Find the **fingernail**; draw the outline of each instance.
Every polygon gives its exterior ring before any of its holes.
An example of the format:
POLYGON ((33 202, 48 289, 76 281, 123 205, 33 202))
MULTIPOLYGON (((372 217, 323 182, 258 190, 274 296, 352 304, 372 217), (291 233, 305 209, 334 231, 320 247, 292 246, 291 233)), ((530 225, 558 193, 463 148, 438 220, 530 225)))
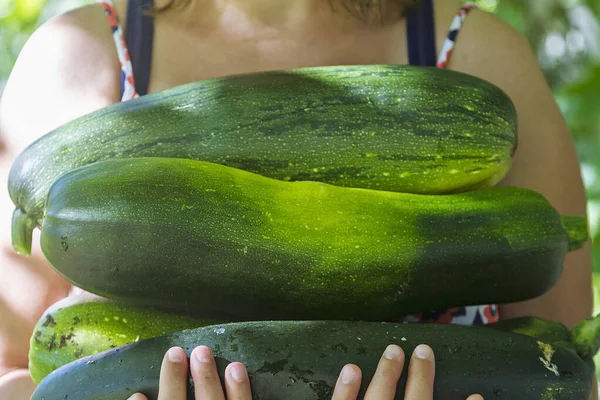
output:
POLYGON ((169 362, 178 363, 183 361, 183 353, 180 349, 176 348, 170 348, 167 354, 169 362))
POLYGON ((389 345, 386 349, 384 353, 384 357, 387 359, 392 360, 398 359, 400 358, 402 354, 398 346, 393 345, 389 345))
POLYGON ((429 346, 423 345, 419 345, 415 350, 415 356, 420 359, 427 359, 431 357, 432 356, 432 352, 429 346))
POLYGON ((240 365, 236 365, 231 367, 231 374, 235 381, 239 383, 241 383, 245 381, 247 377, 247 373, 245 368, 240 365))
POLYGON ((198 361, 203 363, 210 362, 212 358, 212 356, 209 348, 205 346, 200 346, 194 349, 194 355, 195 357, 198 361))
POLYGON ((342 382, 347 385, 355 381, 357 377, 355 372, 353 368, 349 366, 345 366, 342 371, 342 382))

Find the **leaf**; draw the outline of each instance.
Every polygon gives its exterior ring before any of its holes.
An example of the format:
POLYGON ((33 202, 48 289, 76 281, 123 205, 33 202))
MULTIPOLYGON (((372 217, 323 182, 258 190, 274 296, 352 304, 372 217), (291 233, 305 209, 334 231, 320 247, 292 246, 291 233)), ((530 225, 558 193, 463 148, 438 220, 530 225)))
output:
MULTIPOLYGON (((597 107, 600 103, 600 62, 599 64, 590 66, 587 72, 577 81, 569 85, 564 85, 555 90, 555 95, 560 104, 565 117, 573 134, 576 138, 595 137, 600 133, 600 114, 597 107)), ((596 141, 595 145, 600 144, 596 141)), ((598 157, 597 154, 593 157, 598 157)))
MULTIPOLYGON (((596 236, 592 241, 592 254, 593 272, 600 275, 600 237, 596 236)), ((598 281, 598 283, 600 286, 600 281, 598 281)), ((600 291, 600 287, 599 285, 598 288, 600 291)), ((598 301, 599 301, 600 304, 600 298, 598 301)))
POLYGON ((507 22, 523 35, 526 35, 527 27, 527 22, 525 4, 523 1, 517 0, 500 0, 495 10, 495 14, 507 22))
POLYGON ((47 0, 16 0, 15 12, 18 18, 22 21, 26 23, 34 23, 38 18, 47 2, 47 0))

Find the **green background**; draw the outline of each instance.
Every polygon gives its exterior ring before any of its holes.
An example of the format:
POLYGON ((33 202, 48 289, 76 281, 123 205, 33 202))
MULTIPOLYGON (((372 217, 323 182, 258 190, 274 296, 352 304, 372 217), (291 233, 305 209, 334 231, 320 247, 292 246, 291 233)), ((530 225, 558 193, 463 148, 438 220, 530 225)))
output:
MULTIPOLYGON (((477 2, 481 8, 494 12, 507 21, 526 36, 536 53, 557 100, 568 122, 576 142, 588 195, 588 205, 591 233, 595 239, 600 236, 600 153, 600 96, 600 0, 481 0, 477 2)), ((38 25, 55 15, 94 0, 0 0, 0 92, 19 52, 28 37, 38 25)), ((595 314, 600 313, 600 240, 594 240, 593 254, 595 291, 595 314)))

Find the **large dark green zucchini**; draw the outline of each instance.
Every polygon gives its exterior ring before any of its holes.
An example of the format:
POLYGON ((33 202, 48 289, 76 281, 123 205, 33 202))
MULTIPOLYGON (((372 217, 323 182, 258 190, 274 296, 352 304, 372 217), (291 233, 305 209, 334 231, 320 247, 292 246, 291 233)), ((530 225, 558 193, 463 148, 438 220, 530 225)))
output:
POLYGON ((511 167, 511 156, 516 145, 516 110, 508 96, 492 84, 469 75, 442 69, 393 65, 365 66, 318 67, 284 71, 265 72, 200 81, 108 107, 73 121, 46 135, 26 149, 13 164, 9 179, 9 191, 16 208, 13 220, 13 246, 19 253, 30 254, 32 229, 41 224, 44 200, 52 183, 62 174, 80 166, 104 159, 134 157, 168 157, 197 159, 227 165, 286 181, 311 180, 346 186, 419 193, 440 193, 462 191, 495 185, 511 167))
POLYGON ((133 342, 182 330, 223 322, 161 311, 151 308, 139 307, 118 303, 86 294, 62 299, 47 310, 36 325, 30 341, 29 360, 29 370, 33 381, 37 384, 54 369, 80 358, 133 342))
MULTIPOLYGON (((486 399, 531 400, 588 400, 591 390, 593 373, 575 352, 543 342, 528 336, 479 327, 435 324, 408 324, 331 321, 253 322, 218 325, 180 332, 135 343, 79 360, 56 370, 42 381, 31 400, 60 400, 64 398, 82 400, 123 400, 135 392, 142 392, 152 400, 156 400, 160 365, 166 351, 172 346, 182 346, 189 354, 197 345, 207 345, 213 350, 221 377, 227 364, 236 361, 244 362, 248 370, 255 400, 329 400, 341 368, 348 363, 356 363, 363 370, 363 383, 359 399, 363 397, 383 351, 388 344, 397 343, 409 356, 418 344, 427 342, 433 349, 436 357, 435 400, 465 400, 470 394, 479 393, 486 399)), ((405 372, 398 384, 396 399, 403 399, 406 376, 405 372)))
POLYGON ((226 166, 183 159, 148 158, 103 161, 67 173, 51 187, 41 231, 41 246, 45 256, 57 271, 76 286, 105 297, 163 306, 187 307, 214 317, 241 319, 337 319, 388 320, 407 313, 465 305, 511 302, 537 297, 551 288, 560 277, 566 252, 582 245, 586 234, 585 217, 561 217, 542 195, 526 189, 499 187, 452 195, 420 195, 341 187, 315 182, 283 182, 226 166))

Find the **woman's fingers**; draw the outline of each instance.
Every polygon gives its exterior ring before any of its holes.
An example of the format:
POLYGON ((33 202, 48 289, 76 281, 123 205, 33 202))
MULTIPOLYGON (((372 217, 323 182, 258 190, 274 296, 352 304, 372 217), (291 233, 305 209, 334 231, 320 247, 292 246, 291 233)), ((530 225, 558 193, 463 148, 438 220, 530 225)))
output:
POLYGON ((148 400, 147 397, 139 393, 135 393, 135 394, 128 398, 127 400, 148 400))
MULTIPOLYGON (((187 378, 188 366, 186 354, 182 348, 174 347, 167 351, 163 359, 160 372, 158 400, 185 400, 187 391, 187 378)), ((148 400, 147 397, 137 392, 127 400, 148 400)))
POLYGON ((185 400, 187 391, 187 378, 188 366, 186 354, 182 348, 174 347, 168 350, 162 362, 159 383, 159 387, 158 400, 185 400))
POLYGON ((415 348, 409 365, 407 381, 405 393, 405 399, 409 400, 433 400, 433 386, 435 374, 435 362, 432 349, 426 345, 420 345, 415 348))
POLYGON ((228 400, 252 400, 250 384, 246 368, 241 362, 233 362, 226 367, 225 374, 225 383, 228 400))
POLYGON ((377 369, 365 395, 365 400, 378 400, 395 399, 397 384, 403 370, 405 359, 405 355, 402 349, 396 345, 389 345, 386 349, 378 364, 377 369))
POLYGON ((194 381, 194 391, 196 400, 225 400, 221 383, 216 367, 215 361, 210 350, 207 346, 199 346, 192 351, 190 362, 191 373, 194 381))
MULTIPOLYGON (((389 345, 378 363, 377 369, 365 395, 366 400, 394 399, 398 381, 402 373, 406 355, 398 345, 389 345)), ((406 400, 433 400, 433 384, 435 376, 435 361, 432 349, 426 345, 420 345, 414 351, 409 364, 405 396, 406 400)), ((226 400, 217 370, 215 361, 209 348, 205 346, 199 346, 191 353, 190 367, 194 383, 195 399, 200 400, 226 400)), ((187 384, 187 360, 185 352, 180 347, 174 347, 168 351, 162 362, 159 386, 158 400, 182 400, 186 398, 187 384)), ((228 400, 252 400, 250 384, 246 368, 242 363, 235 362, 228 365, 225 371, 225 384, 228 400)), ((359 394, 362 378, 362 373, 359 367, 349 363, 342 369, 331 400, 355 400, 359 394)), ((136 393, 127 400, 148 400, 143 394, 136 393)), ((470 395, 466 400, 484 400, 479 394, 470 395)))
POLYGON ((358 366, 351 364, 346 364, 343 368, 339 376, 333 393, 332 400, 356 400, 359 392, 362 379, 362 372, 358 366))

